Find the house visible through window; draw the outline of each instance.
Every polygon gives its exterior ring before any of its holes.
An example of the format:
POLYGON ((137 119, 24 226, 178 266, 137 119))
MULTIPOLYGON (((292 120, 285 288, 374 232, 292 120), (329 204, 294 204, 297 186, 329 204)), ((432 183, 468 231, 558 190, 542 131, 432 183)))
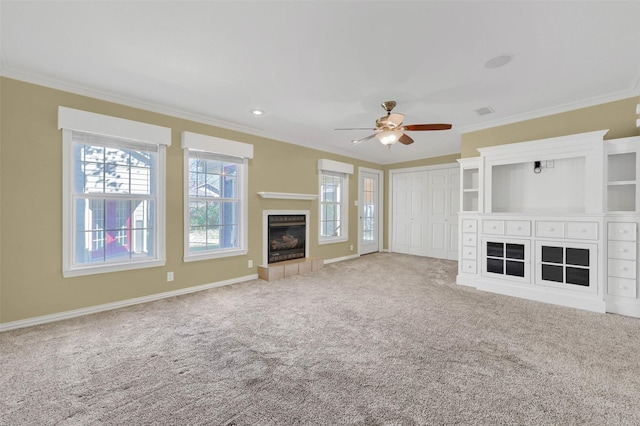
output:
POLYGON ((187 132, 183 132, 182 144, 185 154, 185 261, 191 261, 247 254, 247 189, 248 160, 253 154, 253 145, 187 132))
POLYGON ((72 196, 74 209, 73 218, 75 235, 74 242, 74 265, 116 262, 155 257, 155 207, 157 203, 155 170, 158 162, 157 145, 137 144, 123 140, 73 131, 72 136, 74 156, 74 188, 72 196))
POLYGON ((59 126, 63 128, 64 164, 64 200, 63 271, 65 276, 83 275, 154 266, 164 265, 164 149, 170 142, 170 129, 61 107, 59 111, 59 126))
POLYGON ((194 151, 189 152, 189 178, 188 182, 189 202, 189 254, 195 254, 223 249, 230 249, 239 248, 240 243, 239 239, 240 211, 241 202, 238 188, 239 172, 243 167, 242 162, 235 161, 211 154, 194 151))
POLYGON ((341 214, 342 208, 342 196, 345 178, 343 176, 323 171, 320 175, 321 182, 320 187, 321 219, 320 218, 321 228, 321 237, 330 238, 340 237, 343 231, 342 226, 342 218, 341 214))
POLYGON ((348 241, 348 176, 353 173, 353 165, 325 159, 318 160, 320 201, 319 206, 320 211, 319 214, 320 221, 319 226, 319 244, 348 241))

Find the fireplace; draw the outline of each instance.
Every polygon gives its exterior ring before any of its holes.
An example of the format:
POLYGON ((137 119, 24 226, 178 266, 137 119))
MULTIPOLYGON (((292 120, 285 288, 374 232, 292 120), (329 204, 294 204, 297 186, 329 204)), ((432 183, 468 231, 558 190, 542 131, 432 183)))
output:
POLYGON ((308 236, 306 224, 308 219, 308 212, 304 211, 264 211, 265 225, 266 249, 266 263, 270 264, 282 261, 308 257, 306 241, 308 236))

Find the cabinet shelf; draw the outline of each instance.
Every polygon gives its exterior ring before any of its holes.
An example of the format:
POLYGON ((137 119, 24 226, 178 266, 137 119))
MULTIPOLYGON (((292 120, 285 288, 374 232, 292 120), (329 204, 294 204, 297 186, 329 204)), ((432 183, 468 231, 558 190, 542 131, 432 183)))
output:
POLYGON ((612 181, 607 183, 608 186, 616 186, 631 185, 635 185, 637 181, 633 180, 627 180, 625 181, 612 181))

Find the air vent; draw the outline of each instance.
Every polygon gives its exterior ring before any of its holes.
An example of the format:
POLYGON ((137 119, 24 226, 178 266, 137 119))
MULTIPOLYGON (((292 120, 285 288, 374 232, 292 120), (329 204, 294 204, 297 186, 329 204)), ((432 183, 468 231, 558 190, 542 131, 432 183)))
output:
POLYGON ((494 111, 490 106, 486 106, 475 110, 476 113, 481 116, 490 114, 494 112, 494 111))

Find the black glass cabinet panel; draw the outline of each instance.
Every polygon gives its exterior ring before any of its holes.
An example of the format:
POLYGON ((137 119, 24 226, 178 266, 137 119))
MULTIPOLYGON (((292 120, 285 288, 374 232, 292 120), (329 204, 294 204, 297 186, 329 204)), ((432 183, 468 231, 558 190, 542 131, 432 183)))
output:
POLYGON ((525 276, 524 262, 510 261, 506 260, 506 275, 521 277, 525 276))
POLYGON ((488 258, 487 261, 487 272, 502 274, 504 273, 504 262, 502 259, 498 259, 488 258))
POLYGON ((563 255, 564 247, 542 246, 542 262, 545 262, 563 264, 564 262, 564 253, 563 255))
POLYGON ((511 244, 507 243, 506 246, 506 258, 524 260, 525 256, 524 247, 524 245, 520 244, 511 244))
POLYGON ((487 256, 494 257, 504 257, 504 243, 487 242, 487 256))
POLYGON ((563 270, 562 266, 551 265, 543 264, 542 267, 542 279, 546 281, 560 282, 560 283, 564 282, 563 270))
POLYGON ((566 267, 566 283, 589 287, 589 269, 566 267))
POLYGON ((582 266, 589 267, 589 249, 571 248, 566 248, 566 264, 571 265, 582 266))

